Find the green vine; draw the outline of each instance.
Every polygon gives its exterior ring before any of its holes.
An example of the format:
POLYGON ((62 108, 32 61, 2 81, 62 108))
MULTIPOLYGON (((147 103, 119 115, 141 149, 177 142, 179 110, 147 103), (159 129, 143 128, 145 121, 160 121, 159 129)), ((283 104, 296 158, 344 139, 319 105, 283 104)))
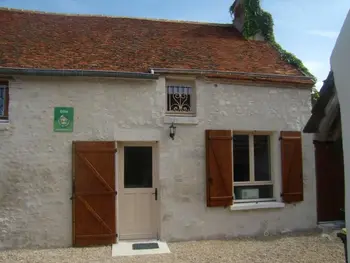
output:
MULTIPOLYGON (((259 33, 279 52, 282 59, 288 63, 294 66, 306 75, 310 76, 316 84, 316 77, 310 73, 308 69, 303 65, 302 61, 293 54, 289 52, 284 49, 276 42, 273 29, 274 25, 272 15, 268 12, 264 11, 261 7, 260 0, 245 0, 243 3, 244 18, 245 17, 243 29, 243 36, 247 39, 254 36, 259 33)), ((312 90, 312 98, 313 102, 318 99, 319 95, 318 91, 314 87, 312 90)), ((234 15, 235 2, 230 8, 231 15, 234 15)))

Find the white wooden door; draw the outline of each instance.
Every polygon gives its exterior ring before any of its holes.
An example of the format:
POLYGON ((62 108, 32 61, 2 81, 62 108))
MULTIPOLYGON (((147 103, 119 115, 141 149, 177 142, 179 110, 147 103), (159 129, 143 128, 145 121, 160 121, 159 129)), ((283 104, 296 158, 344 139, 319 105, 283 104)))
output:
POLYGON ((155 147, 151 144, 132 144, 122 143, 117 151, 120 153, 120 169, 118 181, 118 218, 119 222, 118 227, 118 235, 120 240, 156 239, 158 235, 157 231, 158 227, 158 211, 157 206, 159 197, 159 193, 156 194, 157 189, 156 174, 156 168, 155 147))

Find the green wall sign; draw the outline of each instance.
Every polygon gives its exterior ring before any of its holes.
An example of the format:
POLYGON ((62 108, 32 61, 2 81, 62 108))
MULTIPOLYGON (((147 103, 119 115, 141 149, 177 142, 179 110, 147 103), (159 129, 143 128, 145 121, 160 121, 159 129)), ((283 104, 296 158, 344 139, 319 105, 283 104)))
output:
POLYGON ((71 132, 73 131, 74 117, 74 108, 70 107, 55 107, 54 110, 54 131, 57 132, 71 132))

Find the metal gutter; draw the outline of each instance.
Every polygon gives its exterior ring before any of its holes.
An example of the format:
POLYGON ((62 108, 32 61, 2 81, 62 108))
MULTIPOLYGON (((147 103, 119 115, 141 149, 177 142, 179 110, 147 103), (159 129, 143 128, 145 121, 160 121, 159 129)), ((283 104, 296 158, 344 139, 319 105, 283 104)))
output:
POLYGON ((255 73, 246 72, 230 71, 221 71, 211 70, 189 69, 179 69, 159 68, 151 68, 150 71, 155 73, 182 74, 196 74, 198 75, 217 74, 218 76, 223 75, 241 76, 256 77, 281 78, 294 79, 307 80, 311 80, 313 81, 311 77, 307 76, 297 76, 281 74, 277 74, 255 73))
POLYGON ((0 74, 8 75, 12 76, 13 75, 38 76, 51 76, 74 77, 104 77, 127 78, 147 79, 151 80, 158 79, 159 76, 151 73, 133 72, 106 71, 100 70, 87 70, 53 69, 43 69, 21 68, 10 68, 0 67, 0 74))

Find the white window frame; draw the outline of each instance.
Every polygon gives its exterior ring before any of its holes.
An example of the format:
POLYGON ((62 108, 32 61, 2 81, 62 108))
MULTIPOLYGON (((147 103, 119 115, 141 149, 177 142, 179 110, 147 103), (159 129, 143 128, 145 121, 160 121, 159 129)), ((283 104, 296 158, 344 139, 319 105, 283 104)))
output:
POLYGON ((195 116, 196 114, 196 94, 195 81, 188 81, 174 80, 170 79, 172 80, 166 80, 165 103, 165 105, 166 115, 177 116, 195 116), (191 110, 189 111, 184 112, 178 111, 169 111, 168 108, 168 95, 169 97, 168 88, 170 86, 178 86, 187 87, 191 88, 190 105, 191 110))
POLYGON ((9 118, 9 97, 9 83, 7 82, 0 81, 0 87, 2 91, 3 98, 2 103, 3 108, 3 112, 0 112, 0 122, 8 122, 9 118))
MULTIPOLYGON (((235 135, 245 135, 249 136, 249 181, 243 182, 234 182, 234 161, 232 163, 233 187, 232 191, 234 196, 234 188, 237 186, 255 186, 272 185, 273 189, 273 196, 270 198, 248 199, 235 199, 234 203, 244 203, 261 202, 276 201, 275 194, 275 185, 273 171, 273 167, 272 141, 274 137, 273 132, 259 131, 233 131, 231 135, 232 137, 235 135), (269 136, 269 147, 270 177, 270 181, 255 181, 255 166, 254 161, 255 163, 254 156, 254 135, 262 135, 269 136)), ((233 144, 232 142, 232 158, 234 159, 233 144)))

